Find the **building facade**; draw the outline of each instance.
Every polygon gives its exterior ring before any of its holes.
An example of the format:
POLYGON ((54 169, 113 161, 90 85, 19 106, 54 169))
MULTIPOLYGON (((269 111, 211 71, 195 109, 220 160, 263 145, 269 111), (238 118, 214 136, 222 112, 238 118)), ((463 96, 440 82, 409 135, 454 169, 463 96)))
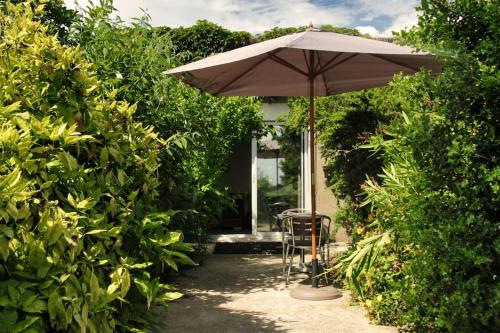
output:
MULTIPOLYGON (((288 116, 288 105, 285 98, 279 98, 262 103, 264 120, 269 128, 269 133, 258 140, 253 139, 234 148, 234 152, 222 181, 222 185, 228 188, 235 202, 235 206, 225 213, 220 223, 211 230, 211 240, 216 241, 268 241, 281 240, 281 227, 274 217, 277 212, 290 208, 310 208, 311 173, 309 169, 309 153, 308 134, 306 130, 301 135, 284 133, 283 128, 283 120, 288 116)), ((337 207, 337 201, 326 185, 326 180, 323 170, 324 162, 321 156, 320 147, 316 147, 317 211, 332 217, 337 207)), ((344 231, 340 229, 335 236, 336 241, 346 242, 347 238, 344 231)))

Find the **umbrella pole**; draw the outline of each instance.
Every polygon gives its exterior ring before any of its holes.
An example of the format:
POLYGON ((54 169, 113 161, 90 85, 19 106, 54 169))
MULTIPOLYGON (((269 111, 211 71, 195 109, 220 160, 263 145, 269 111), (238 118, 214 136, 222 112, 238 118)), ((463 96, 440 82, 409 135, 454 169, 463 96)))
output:
POLYGON ((310 63, 310 74, 308 79, 309 83, 309 123, 310 161, 311 183, 311 213, 312 235, 311 239, 312 253, 311 269, 312 279, 312 287, 318 288, 318 262, 316 250, 316 246, 317 242, 316 237, 316 184, 315 161, 315 120, 314 97, 314 85, 315 75, 314 70, 315 66, 314 61, 314 51, 310 51, 310 55, 309 59, 310 63))
POLYGON ((311 274, 312 272, 311 285, 305 284, 300 284, 290 292, 291 297, 298 299, 315 301, 336 299, 342 296, 340 292, 335 288, 328 286, 323 286, 319 289, 318 278, 318 263, 316 247, 317 241, 316 236, 316 183, 315 160, 315 116, 314 93, 314 83, 316 75, 314 71, 315 67, 314 61, 315 57, 314 51, 309 51, 309 75, 308 79, 310 92, 309 97, 310 101, 309 106, 309 128, 310 156, 311 190, 311 213, 312 235, 311 239, 312 251, 311 274))

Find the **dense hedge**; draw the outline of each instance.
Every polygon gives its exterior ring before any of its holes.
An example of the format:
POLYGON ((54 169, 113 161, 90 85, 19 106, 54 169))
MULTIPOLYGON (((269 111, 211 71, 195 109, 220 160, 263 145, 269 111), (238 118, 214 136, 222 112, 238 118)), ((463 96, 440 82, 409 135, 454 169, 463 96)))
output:
POLYGON ((220 26, 212 22, 205 20, 198 20, 195 24, 189 27, 180 27, 176 28, 162 27, 154 28, 155 32, 167 33, 172 40, 173 48, 177 56, 185 63, 201 59, 210 55, 227 51, 248 45, 252 43, 253 39, 251 34, 245 31, 231 31, 220 26))
POLYGON ((184 231, 187 238, 193 242, 205 242, 208 227, 220 221, 221 214, 232 203, 225 190, 219 183, 235 145, 260 135, 264 127, 260 113, 260 103, 254 98, 235 98, 213 97, 164 74, 166 69, 179 65, 193 57, 200 57, 239 46, 245 42, 244 34, 230 31, 212 23, 201 21, 191 27, 170 29, 166 27, 150 27, 147 17, 138 18, 132 26, 114 17, 115 13, 109 0, 97 6, 88 7, 74 26, 72 39, 78 41, 85 57, 96 65, 97 75, 102 82, 101 89, 104 94, 117 89, 117 97, 138 105, 138 109, 133 117, 145 124, 152 125, 161 138, 166 139, 174 135, 182 138, 180 149, 172 149, 167 153, 160 155, 161 164, 158 172, 161 179, 159 200, 163 209, 182 210, 173 218, 173 223, 184 231), (203 43, 194 42, 203 39, 203 43))
MULTIPOLYGON (((321 148, 321 153, 326 163, 324 170, 328 187, 334 194, 339 204, 339 209, 336 213, 335 222, 344 228, 355 241, 360 238, 358 231, 369 223, 366 219, 369 213, 369 207, 359 207, 363 199, 362 190, 367 176, 376 177, 381 170, 382 165, 379 154, 371 152, 362 147, 378 129, 380 123, 387 122, 390 117, 386 102, 389 93, 387 88, 383 89, 375 89, 320 98, 316 98, 317 140, 321 148)), ((286 132, 299 132, 307 123, 307 117, 308 101, 302 97, 289 99, 290 116, 286 123, 286 132)))
MULTIPOLYGON (((378 154, 384 168, 378 177, 370 177, 364 185, 364 206, 371 208, 364 227, 357 229, 362 238, 337 266, 360 301, 367 306, 372 317, 381 322, 398 325, 404 330, 420 332, 492 332, 500 327, 499 238, 498 220, 500 203, 499 142, 498 138, 500 99, 499 51, 497 42, 500 35, 498 10, 500 3, 496 1, 423 1, 418 26, 400 36, 402 41, 418 47, 436 52, 446 64, 445 72, 436 79, 424 73, 414 77, 398 78, 388 88, 382 105, 392 117, 390 124, 382 125, 366 146, 378 154)), ((334 121, 326 124, 336 137, 342 129, 334 121)), ((362 223, 356 215, 354 223, 362 223)))
MULTIPOLYGON (((500 21, 498 1, 422 1, 419 23, 413 30, 399 34, 399 41, 435 52, 446 64, 445 73, 436 78, 424 72, 412 77, 398 77, 386 88, 317 99, 318 140, 323 146, 322 151, 327 163, 327 177, 332 191, 342 202, 335 219, 349 229, 355 243, 350 251, 340 259, 334 269, 353 291, 355 298, 368 308, 370 316, 378 322, 400 326, 402 331, 429 332, 492 332, 500 328, 499 239, 498 219, 500 203, 499 142, 498 138, 500 99, 499 51, 500 21)), ((287 129, 292 132, 306 123, 307 105, 303 99, 293 99, 287 129)), ((277 29, 269 34, 287 33, 277 29)))
POLYGON ((93 332, 124 331, 145 326, 145 312, 153 302, 163 303, 181 296, 170 287, 159 282, 158 274, 166 269, 176 269, 179 264, 193 264, 186 254, 191 249, 183 243, 181 233, 167 230, 172 212, 158 213, 154 208, 158 193, 158 151, 173 143, 160 140, 154 130, 132 120, 136 106, 113 98, 117 91, 111 91, 107 96, 100 94, 100 84, 95 75, 95 66, 83 60, 81 49, 62 46, 55 36, 47 35, 47 28, 33 19, 43 9, 27 3, 16 6, 6 3, 0 10, 0 312, 0 332, 88 331, 93 332))
POLYGON ((500 327, 500 285, 498 281, 500 245, 499 213, 500 209, 500 168, 499 164, 500 142, 498 135, 500 102, 500 50, 498 43, 500 32, 499 1, 462 1, 422 1, 422 15, 416 28, 405 38, 408 42, 428 48, 438 45, 453 57, 446 56, 448 64, 446 73, 431 87, 429 99, 421 99, 422 109, 431 112, 429 117, 421 118, 407 136, 407 144, 411 149, 417 167, 422 173, 422 179, 414 184, 418 196, 416 217, 402 225, 408 230, 407 239, 415 244, 415 258, 409 262, 408 268, 412 273, 417 290, 406 299, 411 309, 409 313, 416 329, 423 330, 428 326, 452 332, 481 332, 494 331, 500 327))

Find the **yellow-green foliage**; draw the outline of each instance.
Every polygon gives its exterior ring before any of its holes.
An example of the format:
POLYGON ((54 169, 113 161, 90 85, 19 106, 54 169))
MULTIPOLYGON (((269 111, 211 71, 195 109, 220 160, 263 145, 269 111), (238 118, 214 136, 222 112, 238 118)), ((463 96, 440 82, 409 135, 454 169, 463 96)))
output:
POLYGON ((182 233, 168 231, 166 226, 172 213, 160 214, 152 210, 157 191, 158 150, 168 144, 158 139, 152 128, 146 128, 131 119, 136 106, 115 100, 113 91, 107 96, 98 96, 99 82, 94 75, 94 65, 82 60, 80 49, 62 46, 54 36, 46 35, 47 28, 33 20, 34 13, 42 8, 33 9, 31 4, 5 5, 0 11, 0 332, 51 332, 55 331, 106 332, 142 327, 138 315, 154 301, 162 303, 180 296, 153 276, 166 267, 177 269, 178 263, 193 264, 185 254, 190 248, 182 243, 182 233))

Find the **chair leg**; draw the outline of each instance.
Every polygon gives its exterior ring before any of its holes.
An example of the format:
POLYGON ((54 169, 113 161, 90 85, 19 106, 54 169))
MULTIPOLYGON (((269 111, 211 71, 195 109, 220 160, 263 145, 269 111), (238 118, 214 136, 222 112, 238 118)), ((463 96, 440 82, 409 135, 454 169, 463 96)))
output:
POLYGON ((288 259, 290 247, 289 244, 285 243, 285 248, 283 249, 286 249, 284 257, 283 266, 283 276, 286 281, 287 278, 288 264, 288 259))
MULTIPOLYGON (((324 265, 324 270, 329 268, 329 263, 328 254, 326 254, 326 258, 323 259, 324 262, 323 267, 324 265)), ((328 273, 324 272, 323 277, 324 275, 325 282, 328 286, 329 283, 329 280, 328 273)), ((325 258, 325 252, 328 253, 328 249, 323 249, 323 254, 325 258)))
POLYGON ((292 246, 292 252, 290 257, 290 261, 289 263, 287 276, 286 280, 286 284, 287 286, 289 282, 289 278, 291 271, 291 269, 293 264, 293 260, 295 252, 295 247, 292 246))
POLYGON ((324 255, 323 248, 322 246, 318 248, 321 262, 323 264, 324 262, 324 258, 325 260, 324 255))
POLYGON ((283 247, 284 252, 283 257, 283 274, 286 275, 288 257, 289 255, 289 249, 290 247, 285 241, 284 245, 284 249, 283 247))
POLYGON ((286 246, 283 242, 282 245, 282 271, 284 275, 285 271, 286 259, 285 254, 285 246, 286 246))
POLYGON ((284 236, 282 236, 282 266, 283 276, 285 273, 286 258, 285 255, 286 249, 286 245, 284 241, 284 236))
POLYGON ((327 266, 330 267, 330 248, 329 243, 328 241, 326 245, 327 247, 327 259, 326 257, 327 266))
POLYGON ((325 269, 327 269, 329 266, 328 253, 325 257, 325 252, 329 252, 327 251, 324 246, 319 247, 319 250, 321 262, 320 272, 325 280, 325 282, 328 286, 329 280, 327 274, 324 273, 325 269))

